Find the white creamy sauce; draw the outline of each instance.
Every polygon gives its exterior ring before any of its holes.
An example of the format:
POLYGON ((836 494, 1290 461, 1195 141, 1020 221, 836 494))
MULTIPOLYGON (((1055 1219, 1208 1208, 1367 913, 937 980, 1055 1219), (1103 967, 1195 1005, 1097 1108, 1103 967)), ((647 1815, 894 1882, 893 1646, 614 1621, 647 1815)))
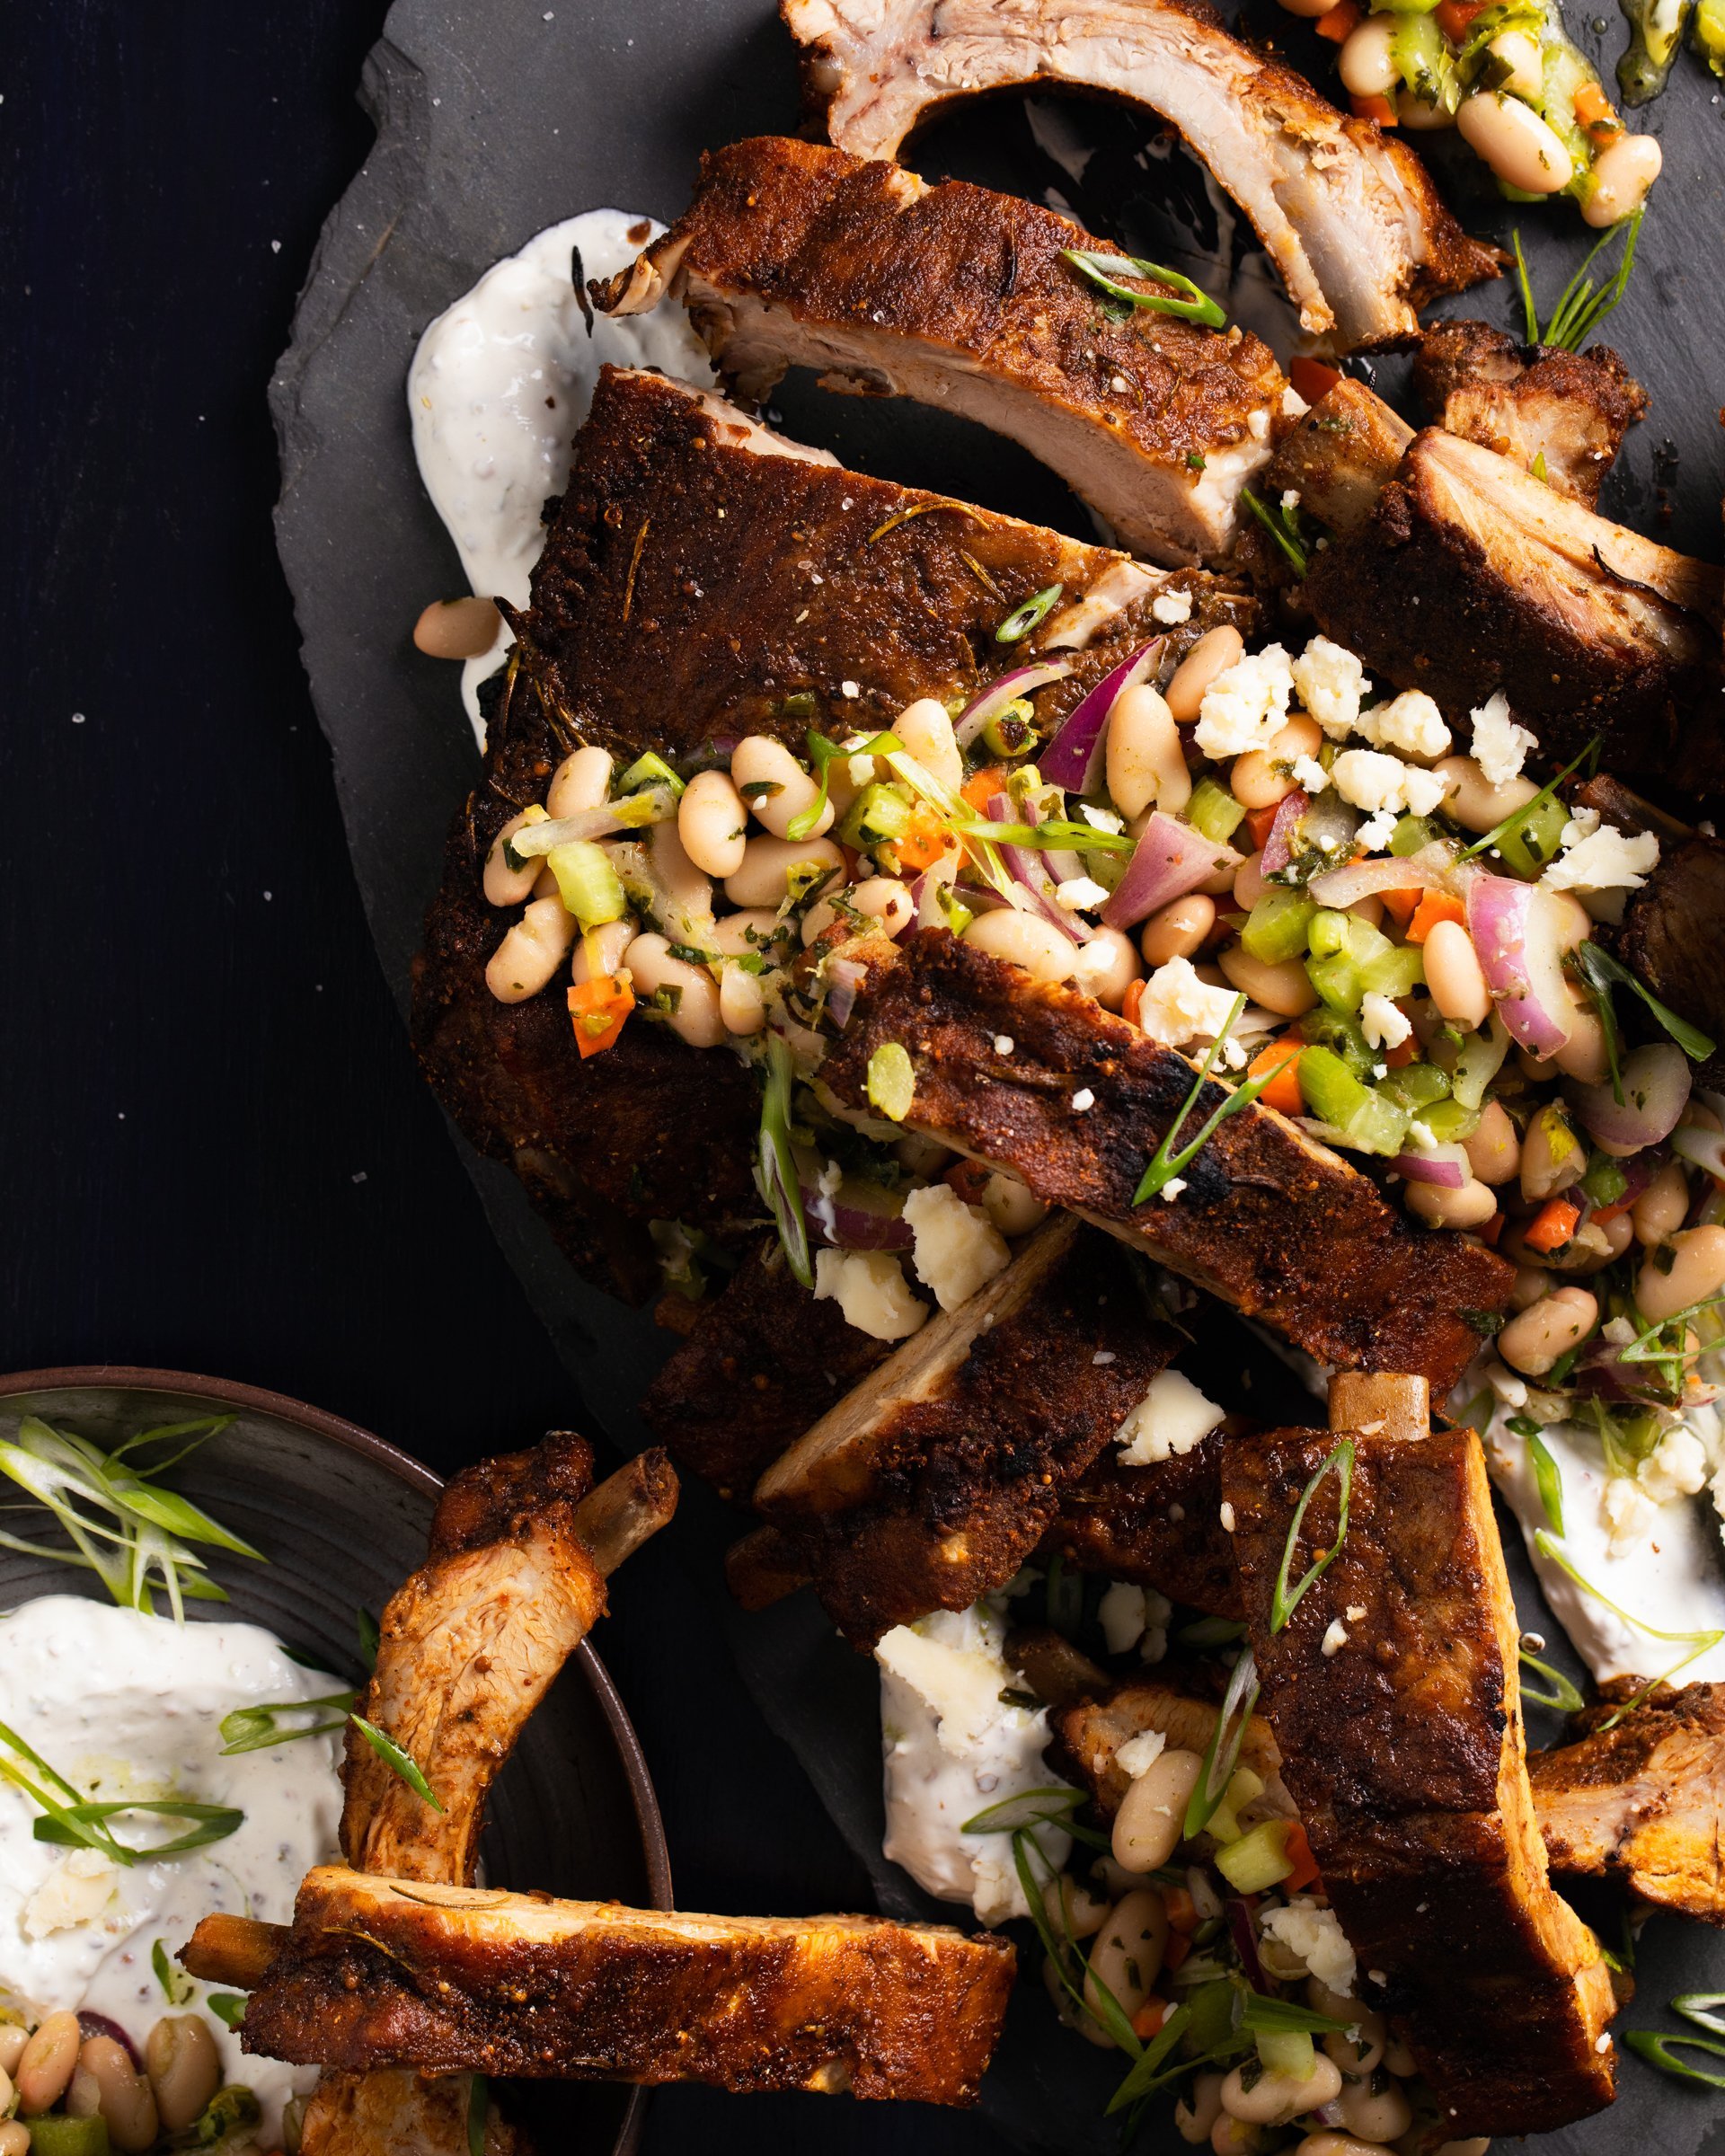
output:
MULTIPOLYGON (((551 226, 494 267, 424 331, 409 371, 408 398, 416 459, 429 496, 455 543, 472 591, 523 607, 529 599, 529 576, 544 545, 543 505, 565 490, 574 435, 587 413, 602 364, 657 369, 703 388, 711 385, 714 370, 679 306, 615 321, 596 314, 590 334, 571 280, 571 250, 579 248, 587 278, 608 277, 627 267, 663 226, 629 212, 595 209, 551 226)), ((482 742, 477 691, 511 641, 504 630, 491 652, 464 665, 462 693, 468 715, 482 742)))
MULTIPOLYGON (((1004 1619, 986 1601, 964 1612, 940 1612, 888 1632, 879 1643, 887 1827, 882 1851, 937 1899, 970 1904, 980 1920, 991 1925, 1030 1913, 1014 1869, 1011 1833, 967 1834, 960 1831, 965 1820, 1025 1790, 1062 1786, 1042 1761, 1048 1734, 1046 1710, 1005 1702, 1002 1692, 1022 1689, 1023 1680, 1004 1658, 1004 1619)), ((1071 1851, 1071 1836, 1046 1825, 1034 1833, 1049 1865, 1061 1867, 1071 1851)))
MULTIPOLYGON (((48 1595, 0 1617, 0 1718, 86 1797, 178 1797, 243 1809, 244 1821, 232 1835, 177 1858, 126 1866, 33 1839, 39 1807, 12 1784, 0 1781, 0 2006, 36 2018, 61 2008, 97 2011, 118 2022, 138 2050, 163 2013, 199 2010, 211 1987, 194 1984, 190 2002, 171 2006, 152 1968, 152 1946, 160 1939, 171 1957, 204 1915, 218 1911, 287 1923, 304 1872, 336 1857, 342 1791, 336 1770, 339 1737, 323 1735, 223 1759, 219 1721, 237 1707, 314 1698, 341 1690, 341 1680, 297 1666, 266 1630, 234 1621, 172 1621, 71 1595, 48 1595)), ((266 2140, 278 2130, 282 2103, 314 2084, 317 2072, 243 2055, 239 2038, 206 2013, 221 2052, 225 2080, 250 2086, 262 2104, 266 2140)), ((169 1840, 191 1825, 131 1815, 112 1823, 117 1837, 132 1847, 169 1840)))

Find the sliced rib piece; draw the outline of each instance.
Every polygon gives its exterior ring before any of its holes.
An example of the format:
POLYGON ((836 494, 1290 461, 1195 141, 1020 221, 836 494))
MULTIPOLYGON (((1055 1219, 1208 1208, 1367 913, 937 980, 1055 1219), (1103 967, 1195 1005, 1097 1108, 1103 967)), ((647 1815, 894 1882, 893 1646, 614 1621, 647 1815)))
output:
POLYGON ((1725 1686, 1698 1683, 1674 1692, 1663 1688, 1612 1728, 1602 1727, 1635 1686, 1621 1682, 1607 1699, 1577 1719, 1578 1740, 1528 1759, 1534 1795, 1551 1863, 1560 1871, 1623 1878, 1634 1893, 1649 1903, 1725 1926, 1725 1686))
MULTIPOLYGON (((1609 1973, 1594 1935, 1550 1886, 1525 1760, 1518 1691, 1518 1631, 1479 1442, 1470 1431, 1403 1440, 1350 1432, 1355 1450, 1347 1532, 1329 1568, 1310 1586, 1280 1630, 1272 1630, 1272 1598, 1302 1494, 1339 1441, 1338 1433, 1286 1430, 1238 1438, 1225 1454, 1224 1483, 1265 1713, 1335 1912, 1358 1958, 1367 1997, 1397 2018, 1455 2136, 1544 2132, 1589 2115, 1612 2100, 1614 2058, 1600 2040, 1614 2007, 1609 1973)), ((1338 1541, 1339 1477, 1331 1472, 1313 1494, 1287 1574, 1291 1584, 1338 1541)))
POLYGON ((1362 526, 1312 555, 1304 594, 1321 627, 1397 688, 1422 687, 1464 731, 1469 712, 1500 690, 1550 757, 1570 760, 1597 733, 1608 764, 1621 772, 1668 771, 1686 745, 1685 782, 1703 787, 1722 764, 1718 723, 1696 717, 1714 670, 1721 579, 1719 568, 1685 558, 1565 499, 1497 453, 1435 429, 1419 434, 1362 526))
POLYGON ((1252 222, 1312 333, 1330 332, 1340 350, 1406 340, 1417 331, 1417 309, 1429 298, 1499 274, 1499 254, 1467 238, 1442 204, 1419 158, 1373 124, 1340 114, 1300 75, 1234 37, 1203 0, 781 0, 781 13, 803 51, 804 92, 834 143, 862 157, 892 157, 921 121, 952 101, 985 91, 1046 85, 1106 93, 1145 107, 1174 126, 1252 222))
POLYGON ((1445 322, 1426 329, 1413 366, 1413 385, 1435 422, 1451 433, 1499 452, 1524 469, 1538 472, 1553 490, 1589 508, 1597 507, 1599 490, 1628 430, 1648 411, 1648 394, 1612 349, 1595 345, 1583 352, 1517 343, 1502 331, 1479 321, 1445 322))
MULTIPOLYGON (((1044 1202, 1075 1213, 1268 1323, 1323 1362, 1340 1366, 1417 1371, 1447 1390, 1477 1350, 1485 1313, 1503 1306, 1511 1276, 1508 1263, 1465 1238, 1412 1230, 1360 1172, 1260 1104, 1230 1117, 1184 1173, 1187 1188, 1176 1201, 1131 1205, 1143 1169, 1194 1083, 1193 1065, 1066 986, 1033 984, 1024 973, 936 930, 911 935, 890 959, 859 942, 864 976, 848 1022, 822 1065, 822 1081, 848 1106, 864 1105, 870 1056, 889 1041, 909 1053, 916 1084, 907 1122, 972 1157, 1013 1169, 1044 1202), (1015 1042, 1010 1057, 994 1051, 1002 1033, 1015 1042), (1071 1105, 1081 1091, 1093 1097, 1082 1113, 1071 1105)), ((1207 1081, 1189 1128, 1223 1103, 1223 1087, 1207 1081)))
POLYGON ((940 1609, 964 1609, 1014 1576, 1057 1513, 1064 1494, 1102 1449, 1180 1347, 1177 1335, 1151 1320, 1116 1244, 1058 1214, 1035 1232, 1008 1267, 958 1309, 934 1317, 765 1472, 754 1502, 800 1554, 824 1609, 854 1646, 871 1648, 885 1631, 940 1609))
POLYGON ((1123 1465, 1111 1448, 1105 1448, 1064 1494, 1058 1515, 1042 1541, 1042 1555, 1058 1555, 1079 1569, 1153 1588, 1183 1606, 1229 1618, 1240 1615, 1239 1592, 1229 1539, 1220 1523, 1221 1462, 1229 1436, 1218 1429, 1204 1438, 1190 1452, 1144 1465, 1123 1465))
POLYGON ((1300 510, 1337 535, 1351 534, 1367 525, 1415 434, 1392 408, 1364 384, 1346 377, 1325 393, 1287 435, 1267 471, 1265 483, 1276 499, 1291 488, 1298 496, 1300 510))
POLYGON ((667 294, 684 302, 723 375, 750 401, 763 401, 790 365, 819 367, 825 388, 871 395, 901 395, 960 413, 1014 439, 1058 472, 1130 550, 1172 566, 1217 561, 1230 550, 1240 488, 1268 458, 1287 383, 1269 348, 1237 328, 1222 334, 1157 311, 1132 311, 1120 322, 1062 250, 1117 251, 1044 207, 955 181, 932 188, 903 167, 796 140, 769 136, 707 154, 693 206, 634 265, 593 290, 596 305, 616 314, 647 309, 667 294))
MULTIPOLYGON (((249 2001, 243 2033, 248 2052, 352 2071, 409 2066, 431 2073, 659 2082, 694 2080, 744 2092, 793 2089, 947 2104, 971 2103, 1003 2019, 1016 1959, 1005 1940, 853 1915, 782 1919, 690 1915, 486 1890, 398 1883, 328 1866, 306 1875, 290 1930, 270 1927, 269 1970, 249 2001)), ((199 1929, 184 1959, 217 1982, 226 1963, 199 1929)))

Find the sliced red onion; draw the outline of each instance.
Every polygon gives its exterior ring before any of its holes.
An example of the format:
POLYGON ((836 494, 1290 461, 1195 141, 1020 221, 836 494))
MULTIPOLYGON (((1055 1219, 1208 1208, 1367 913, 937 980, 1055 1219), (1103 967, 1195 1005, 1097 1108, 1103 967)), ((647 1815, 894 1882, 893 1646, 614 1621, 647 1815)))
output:
POLYGON ((1622 1102, 1617 1101, 1611 1083, 1573 1086, 1568 1090, 1582 1123, 1593 1137, 1610 1149, 1635 1150, 1661 1142, 1674 1130, 1690 1096, 1692 1079, 1687 1057, 1675 1043, 1662 1042, 1636 1048, 1621 1064, 1622 1102))
POLYGON ((1258 1951, 1256 1933, 1252 1920, 1253 1901, 1232 1896, 1225 1904, 1229 1931, 1240 1959, 1243 1973, 1253 1989, 1261 1993, 1269 1993, 1274 1989, 1265 1974, 1258 1951))
POLYGON ((79 2010, 76 2016, 81 2037, 86 2042, 94 2037, 104 2037, 119 2045, 128 2055, 134 2072, 141 2072, 143 2063, 137 2050, 123 2028, 110 2017, 92 2010, 79 2010))
POLYGON ((967 706, 954 724, 955 739, 961 748, 969 747, 990 719, 1013 700, 1068 674, 1072 669, 1070 661, 1050 661, 1014 668, 995 678, 967 706))
POLYGON ((1272 877, 1288 865, 1292 858, 1292 835, 1309 806, 1311 797, 1296 786, 1279 804, 1263 848, 1261 872, 1265 879, 1272 877))
POLYGON ((1410 1181, 1418 1181, 1449 1189, 1462 1189, 1471 1178, 1472 1169, 1464 1150, 1460 1144, 1441 1144, 1396 1155, 1388 1162, 1388 1168, 1410 1181))
POLYGON ((1144 679, 1159 658, 1164 640, 1159 637, 1151 640, 1108 673, 1088 691, 1066 718, 1046 749, 1038 756, 1038 767, 1045 782, 1081 794, 1089 791, 1095 777, 1108 721, 1116 701, 1124 689, 1144 679))
POLYGON ((1455 890, 1455 874, 1428 858, 1435 850, 1429 847, 1411 858, 1375 857, 1326 871, 1309 884, 1308 893, 1322 906, 1341 911, 1366 897, 1394 889, 1455 890))
POLYGON ((1152 815, 1130 858, 1124 875, 1101 912, 1105 924, 1119 930, 1129 929, 1163 906, 1197 888, 1221 866, 1239 866, 1242 855, 1205 837, 1193 827, 1159 810, 1152 815))
MULTIPOLYGON (((1076 915, 1057 905, 1046 870, 1036 851, 1001 842, 997 850, 1015 886, 1026 895, 1020 909, 1035 913, 1078 944, 1091 941, 1094 931, 1076 915)), ((994 822, 1014 821, 1014 808, 1006 795, 995 794, 988 804, 987 816, 994 822)))
POLYGON ((827 1011, 834 1024, 841 1029, 846 1024, 854 1008, 857 994, 866 976, 866 968, 854 960, 837 959, 827 961, 825 970, 827 987, 827 1011))
POLYGON ((1466 924, 1481 967, 1508 1030, 1518 1044, 1538 1058, 1548 1058, 1566 1044, 1574 1028, 1574 1011, 1563 974, 1561 958, 1567 923, 1554 898, 1537 886, 1482 871, 1472 879, 1465 892, 1466 924))
POLYGON ((799 1177, 803 1210, 812 1237, 834 1248, 855 1250, 907 1250, 914 1247, 914 1233, 900 1212, 890 1210, 885 1192, 877 1196, 866 1186, 845 1180, 833 1195, 823 1194, 818 1180, 809 1174, 808 1162, 799 1160, 799 1177))

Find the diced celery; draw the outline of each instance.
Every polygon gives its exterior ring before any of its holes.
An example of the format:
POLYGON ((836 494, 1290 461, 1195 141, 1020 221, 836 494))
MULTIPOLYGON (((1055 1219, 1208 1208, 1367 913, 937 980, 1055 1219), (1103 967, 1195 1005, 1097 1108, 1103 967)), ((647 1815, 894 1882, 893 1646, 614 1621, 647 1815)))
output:
POLYGON ((1351 957, 1340 950, 1329 956, 1307 959, 1305 968, 1314 990, 1328 1006, 1349 1015, 1358 1010, 1363 993, 1358 968, 1351 957))
POLYGON ((100 2115, 76 2117, 62 2114, 46 2114, 28 2118, 31 2156, 111 2156, 111 2143, 107 2125, 100 2115))
POLYGON ((686 783, 658 753, 649 751, 637 759, 624 773, 616 787, 618 795, 628 795, 649 786, 662 784, 669 787, 674 797, 681 797, 686 783))
POLYGON ((1356 1150, 1389 1157, 1400 1153, 1405 1147, 1411 1118, 1406 1111, 1392 1100, 1374 1091, 1368 1091, 1353 1114, 1340 1127, 1349 1144, 1356 1150))
POLYGON ((1236 1994, 1234 1984, 1225 1977, 1196 1987, 1187 1997, 1190 2018, 1181 2037, 1181 2051, 1189 2056, 1206 2056, 1224 2046, 1232 2036, 1236 1994))
POLYGON ((1393 948, 1389 939, 1365 920, 1347 915, 1344 948, 1358 966, 1363 968, 1393 948))
POLYGON ((1295 1868, 1288 1853, 1287 1823, 1280 1819, 1266 1821, 1216 1851, 1215 1865, 1239 1894, 1261 1893, 1287 1877, 1295 1868))
POLYGON ((1225 1788, 1222 1800, 1208 1823, 1207 1830, 1218 1843, 1233 1842, 1242 1833, 1237 1816, 1239 1810, 1262 1794, 1266 1786, 1264 1780, 1251 1769, 1243 1766, 1236 1769, 1225 1788))
POLYGON ((1464 1109, 1478 1109, 1482 1106, 1486 1088, 1507 1059, 1511 1038, 1500 1019, 1493 1018, 1489 1028, 1468 1036, 1455 1058, 1452 1077, 1452 1095, 1464 1109))
POLYGON ((1418 1111, 1419 1118, 1440 1143, 1457 1143, 1468 1137, 1478 1128, 1481 1119, 1480 1109, 1469 1108, 1458 1100, 1452 1099, 1434 1102, 1429 1107, 1418 1111))
POLYGON ((1329 1049, 1341 1058, 1354 1076, 1365 1081, 1379 1059, 1378 1053, 1371 1048, 1357 1021, 1322 1004, 1301 1018, 1298 1028, 1303 1040, 1329 1049))
POLYGON ((909 823, 912 809, 901 793, 887 784, 876 782, 870 784, 856 800, 839 827, 839 835, 854 847, 864 850, 903 835, 909 823))
POLYGON ((982 730, 982 740, 991 755, 1006 759, 1014 759, 1026 754, 1036 742, 1033 708, 1027 699, 1016 697, 988 719, 982 730))
POLYGON ((1316 910, 1314 901, 1300 891, 1269 888, 1258 898, 1241 933, 1241 942, 1249 954, 1264 964, 1277 964, 1299 955, 1305 948, 1308 926, 1316 910))
POLYGON ((1267 2072, 1287 2076, 1298 2083, 1307 2081, 1314 2072, 1315 2059, 1312 2036, 1304 2030, 1259 2031, 1255 2038, 1258 2055, 1267 2072))
POLYGON ((1614 1205, 1627 1188, 1627 1175, 1621 1162, 1606 1154, 1595 1153, 1579 1185, 1596 1206, 1614 1205))
POLYGON ((1360 976, 1363 990, 1388 996, 1393 1001, 1404 997, 1424 982, 1423 954, 1418 946, 1398 947, 1385 942, 1384 950, 1360 963, 1360 976))
POLYGON ((1543 802, 1497 841, 1496 850, 1506 871, 1526 881, 1538 878, 1560 851, 1561 835, 1570 817, 1570 810, 1564 803, 1553 797, 1543 802))
POLYGON ((1378 1091, 1420 1117, 1428 1106, 1448 1098, 1451 1090, 1449 1076, 1431 1063, 1416 1061, 1389 1074, 1380 1083, 1378 1091))
POLYGON ((1313 957, 1326 958, 1347 950, 1349 916, 1343 913, 1328 908, 1317 910, 1311 921, 1308 932, 1308 946, 1313 957))
POLYGON ((1247 813, 1241 802, 1213 779, 1207 776, 1198 781, 1185 811, 1185 819, 1205 837, 1217 844, 1226 843, 1247 813))
POLYGON ((1296 1070, 1302 1097, 1314 1117, 1339 1129, 1345 1129, 1349 1119, 1371 1096, 1339 1055, 1322 1046, 1310 1046, 1301 1054, 1296 1070))
POLYGON ((1401 859, 1410 858, 1442 835, 1440 828, 1431 818, 1405 814, 1398 820, 1390 840, 1388 851, 1392 856, 1401 859))
POLYGON ((547 857, 565 909, 576 917, 584 933, 598 925, 620 920, 627 909, 624 890, 608 855, 597 843, 574 840, 553 848, 547 857))

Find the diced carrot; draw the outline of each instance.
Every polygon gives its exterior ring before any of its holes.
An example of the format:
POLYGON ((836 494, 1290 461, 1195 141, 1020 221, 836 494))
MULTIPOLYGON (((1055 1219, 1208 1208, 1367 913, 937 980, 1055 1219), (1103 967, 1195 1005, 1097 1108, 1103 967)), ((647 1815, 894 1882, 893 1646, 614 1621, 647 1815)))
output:
POLYGON ((1435 11, 1437 21, 1445 36, 1455 45, 1464 42, 1474 20, 1489 4, 1489 0, 1441 0, 1435 11))
POLYGON ((1384 128, 1396 128, 1400 123, 1395 108, 1385 96, 1380 94, 1360 95, 1356 94, 1349 99, 1354 117, 1372 121, 1384 128))
POLYGON ((1305 1113, 1303 1099, 1297 1079, 1297 1067, 1301 1051, 1297 1045, 1284 1039, 1274 1042, 1261 1051, 1248 1066, 1248 1078, 1258 1078, 1269 1071, 1278 1072, 1258 1097, 1263 1103, 1285 1114, 1294 1116, 1305 1113))
POLYGON ((1294 1867, 1291 1872, 1278 1884, 1283 1894, 1290 1894, 1306 1887, 1320 1878, 1320 1871, 1314 1857, 1305 1828, 1298 1820, 1287 1822, 1284 1828, 1285 1853, 1294 1867))
POLYGON ((1139 1024, 1139 1012, 1146 984, 1143 979, 1136 979, 1128 985, 1122 1003, 1122 1015, 1128 1023, 1135 1025, 1139 1024))
POLYGON ((962 798, 981 815, 986 815, 989 800, 1004 790, 1007 774, 1004 766, 992 766, 978 771, 961 788, 962 798))
POLYGON ((571 1017, 578 1050, 583 1059, 614 1046, 636 1000, 630 984, 621 976, 600 975, 569 987, 566 1003, 571 1017))
POLYGON ((1580 1206, 1567 1197, 1549 1198, 1523 1233, 1523 1240, 1527 1247, 1543 1254, 1552 1252, 1570 1241, 1580 1218, 1580 1206))
POLYGON ((1405 929, 1417 909, 1424 893, 1420 888, 1390 889, 1379 894, 1387 910, 1400 927, 1405 929))
POLYGON ((1573 104, 1578 121, 1587 131, 1597 138, 1609 137, 1623 133, 1623 126, 1599 84, 1592 81, 1582 84, 1575 92, 1573 104))
POLYGON ((1384 1060, 1387 1070, 1402 1068, 1417 1060, 1420 1046, 1416 1038, 1411 1038, 1384 1052, 1384 1060))
POLYGON ((1448 921, 1465 926, 1465 908, 1462 900, 1445 892, 1428 890, 1423 892, 1406 930, 1406 941, 1411 943, 1423 944, 1435 926, 1440 922, 1448 921))
POLYGON ((913 813, 906 830, 892 844, 901 869, 921 873, 943 856, 952 843, 951 831, 934 809, 925 808, 913 813))
POLYGON ((1245 818, 1255 849, 1261 850, 1266 844, 1278 811, 1278 804, 1273 803, 1262 808, 1248 810, 1245 818))
POLYGON ((1190 1891, 1184 1886, 1172 1886, 1163 1888, 1163 1897, 1172 1931, 1189 1935, 1196 1931, 1200 1920, 1196 1904, 1190 1891))
POLYGON ((941 1180, 955 1191, 961 1200, 968 1205, 979 1206, 983 1203, 983 1193, 992 1171, 969 1160, 960 1160, 945 1171, 941 1180))
POLYGON ((1140 2038, 1146 2040, 1156 2035, 1173 2010, 1170 2002, 1153 1994, 1146 1998, 1131 2020, 1132 2029, 1140 2038))
POLYGON ((1308 403, 1314 403, 1344 378, 1340 371, 1328 364, 1305 355, 1296 355, 1289 364, 1289 380, 1296 393, 1308 403))
POLYGON ((1339 0, 1339 4, 1315 20, 1314 26, 1320 37, 1339 43, 1345 42, 1347 38, 1364 18, 1366 11, 1359 0, 1339 0))
POLYGON ((1476 1231, 1482 1239, 1488 1246, 1495 1249, 1498 1245, 1504 1227, 1506 1215, 1499 1209, 1476 1231))
POLYGON ((1613 1204, 1595 1206, 1589 1216, 1590 1224, 1605 1224, 1632 1210, 1640 1194, 1626 1197, 1613 1204))
POLYGON ((1192 1950, 1192 1940, 1190 1934, 1171 1930, 1165 1946, 1163 1966, 1164 1970, 1171 1971, 1178 1969, 1192 1950))

